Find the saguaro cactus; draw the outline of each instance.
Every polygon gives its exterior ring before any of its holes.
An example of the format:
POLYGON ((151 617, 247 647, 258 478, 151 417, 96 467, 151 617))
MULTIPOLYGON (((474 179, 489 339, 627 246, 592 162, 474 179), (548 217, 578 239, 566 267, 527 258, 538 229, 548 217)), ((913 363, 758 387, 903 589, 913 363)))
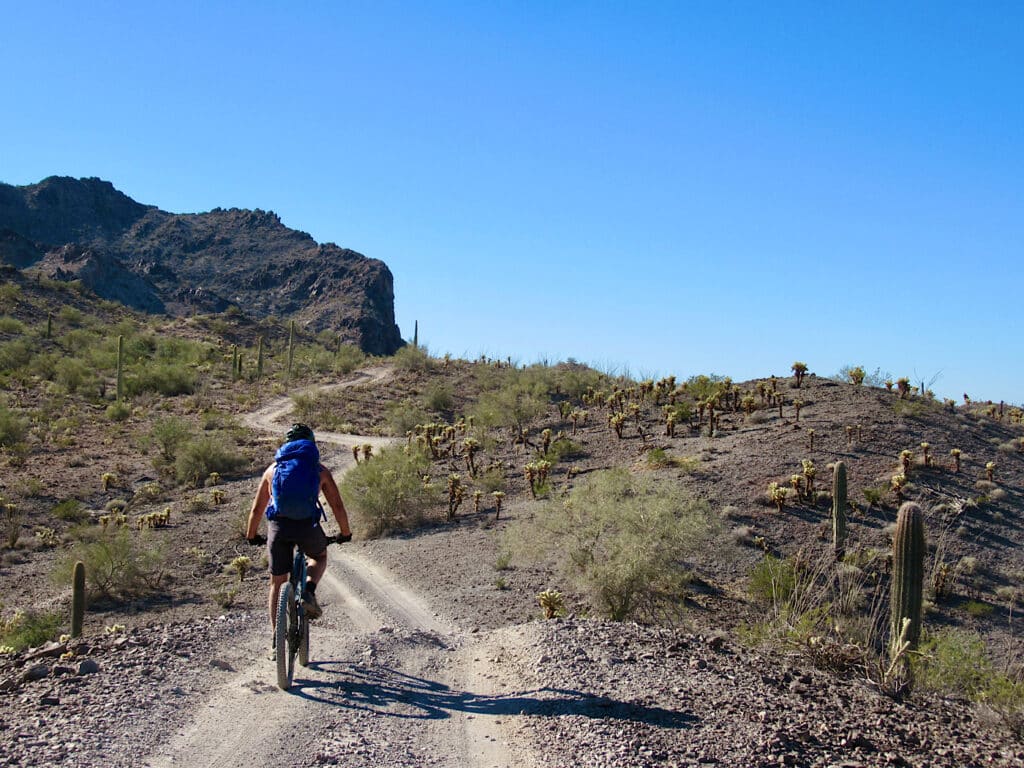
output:
POLYGON ((257 357, 256 375, 257 381, 262 377, 264 360, 263 341, 263 336, 258 336, 257 357))
POLYGON ((85 607, 85 567, 83 562, 79 561, 75 563, 73 572, 72 595, 71 637, 80 637, 83 630, 85 607))
POLYGON ((847 502, 847 474, 845 462, 839 461, 834 465, 833 476, 832 501, 833 547, 837 561, 844 558, 847 530, 846 510, 847 502))
POLYGON ((898 513, 893 545, 893 570, 891 592, 890 652, 894 660, 906 650, 915 650, 920 637, 922 610, 925 550, 926 546, 923 513, 919 505, 913 502, 905 502, 898 513))
POLYGON ((117 359, 116 382, 116 398, 117 402, 121 402, 123 398, 123 368, 124 346, 124 340, 122 335, 119 335, 117 345, 117 359))

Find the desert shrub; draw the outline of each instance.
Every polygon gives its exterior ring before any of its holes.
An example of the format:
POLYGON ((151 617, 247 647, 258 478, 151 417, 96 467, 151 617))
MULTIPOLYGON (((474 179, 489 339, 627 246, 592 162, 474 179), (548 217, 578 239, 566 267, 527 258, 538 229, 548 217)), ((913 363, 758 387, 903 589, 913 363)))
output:
POLYGON ((346 344, 342 344, 339 348, 335 356, 334 367, 335 372, 343 374, 351 373, 363 363, 365 359, 364 353, 357 346, 346 344))
POLYGON ((706 375, 701 374, 692 376, 686 380, 686 390, 695 400, 700 401, 706 400, 715 396, 723 391, 725 384, 725 377, 714 374, 706 375))
POLYGON ((154 424, 150 433, 150 437, 157 446, 161 457, 168 462, 172 462, 176 459, 179 448, 188 438, 191 434, 192 429, 184 419, 174 416, 159 418, 154 424))
POLYGON ((57 564, 52 574, 53 581, 61 586, 70 584, 75 562, 80 561, 85 564, 87 584, 91 596, 115 600, 123 600, 159 589, 164 573, 165 554, 162 546, 143 532, 137 533, 125 527, 109 527, 105 529, 87 528, 78 530, 79 540, 57 564))
POLYGON ((32 358, 32 350, 27 341, 19 339, 0 343, 0 370, 7 371, 14 371, 22 368, 28 365, 32 358))
POLYGON ((171 362, 161 363, 149 362, 138 370, 133 377, 126 377, 125 386, 128 395, 133 396, 146 392, 152 392, 167 396, 173 396, 194 393, 196 386, 196 373, 181 363, 171 362))
POLYGON ((175 459, 175 473, 179 482, 191 484, 198 487, 213 471, 225 476, 239 469, 245 462, 244 458, 238 453, 236 448, 223 434, 215 433, 202 436, 181 446, 175 459))
POLYGON ((498 389, 481 393, 472 412, 477 426, 488 428, 509 426, 521 430, 526 423, 544 414, 547 408, 549 400, 545 386, 534 376, 510 377, 506 378, 506 383, 498 389))
POLYGON ((76 523, 81 522, 88 518, 88 514, 84 508, 82 502, 77 499, 70 498, 60 502, 53 508, 53 512, 54 516, 63 521, 76 523))
POLYGON ((0 334, 19 335, 25 333, 25 327, 23 323, 16 318, 6 315, 0 317, 0 334))
POLYGON ((431 410, 440 412, 451 410, 453 403, 453 397, 451 388, 447 385, 443 383, 433 383, 428 388, 424 395, 423 400, 424 407, 431 410))
POLYGON ((544 458, 553 463, 557 463, 566 459, 581 456, 584 452, 582 446, 568 438, 557 439, 553 442, 544 458))
POLYGON ((761 603, 769 605, 775 605, 785 603, 791 599, 797 586, 797 574, 792 561, 788 559, 781 559, 768 554, 753 569, 750 577, 749 592, 752 598, 761 603))
POLYGON ((131 415, 131 408, 126 402, 116 402, 108 406, 105 411, 106 418, 111 421, 123 421, 131 415))
POLYGON ((433 367, 433 362, 425 348, 421 346, 406 345, 397 351, 393 357, 393 362, 397 370, 421 372, 429 370, 433 367))
POLYGON ((10 618, 0 618, 0 646, 7 646, 19 652, 28 648, 39 646, 57 637, 62 626, 61 614, 45 612, 28 612, 16 611, 10 618))
POLYGON ((414 429, 417 425, 425 424, 433 420, 421 405, 407 398, 399 402, 391 402, 385 407, 384 420, 392 434, 403 436, 414 429))
POLYGON ((0 447, 10 448, 23 441, 27 432, 27 421, 17 413, 9 408, 4 404, 0 402, 0 447))
POLYGON ((78 391, 84 386, 94 381, 94 372, 84 361, 73 357, 65 357, 60 359, 55 363, 54 374, 54 379, 67 393, 72 394, 78 391))
POLYGON ((373 538, 414 528, 423 522, 430 507, 440 503, 441 493, 439 487, 426 485, 422 478, 429 468, 430 462, 426 456, 416 451, 406 452, 400 449, 382 449, 370 460, 361 462, 347 472, 342 484, 342 495, 358 517, 365 536, 373 538))
POLYGON ((604 378, 603 374, 593 369, 575 366, 567 368, 556 368, 554 374, 554 384, 556 390, 574 400, 579 400, 590 388, 599 389, 604 378))
POLYGON ((707 504, 685 497, 677 488, 655 482, 651 477, 635 477, 623 468, 594 473, 574 489, 565 502, 551 502, 539 508, 534 521, 520 521, 511 537, 536 542, 542 555, 555 557, 566 574, 599 612, 616 621, 632 617, 652 619, 679 611, 690 576, 685 560, 707 542, 712 528, 712 518, 707 504))

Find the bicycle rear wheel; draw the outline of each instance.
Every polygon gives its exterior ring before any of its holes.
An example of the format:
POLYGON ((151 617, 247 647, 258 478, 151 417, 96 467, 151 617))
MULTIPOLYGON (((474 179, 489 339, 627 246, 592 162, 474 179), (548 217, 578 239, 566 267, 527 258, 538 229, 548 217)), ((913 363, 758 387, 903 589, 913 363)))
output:
POLYGON ((283 690, 289 690, 293 678, 294 664, 294 644, 289 642, 296 619, 294 589, 289 581, 282 585, 278 602, 275 633, 277 676, 278 686, 283 690))

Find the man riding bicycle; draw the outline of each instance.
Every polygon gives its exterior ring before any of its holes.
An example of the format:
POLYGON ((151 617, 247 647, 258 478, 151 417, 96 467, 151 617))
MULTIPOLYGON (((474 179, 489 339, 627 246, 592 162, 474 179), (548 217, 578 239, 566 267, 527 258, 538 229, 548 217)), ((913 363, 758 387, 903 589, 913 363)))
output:
POLYGON ((287 432, 285 442, 275 454, 275 461, 263 474, 249 513, 246 536, 249 543, 255 546, 266 542, 269 560, 270 580, 268 603, 272 630, 276 624, 276 609, 281 588, 288 579, 292 568, 294 546, 298 546, 309 560, 308 579, 303 592, 303 603, 308 619, 318 618, 322 613, 315 594, 317 584, 326 570, 328 540, 319 523, 324 512, 319 502, 319 495, 322 491, 340 529, 339 542, 351 541, 351 532, 346 510, 333 476, 320 462, 313 431, 305 424, 294 424, 287 432), (262 516, 267 518, 267 538, 257 535, 262 516))

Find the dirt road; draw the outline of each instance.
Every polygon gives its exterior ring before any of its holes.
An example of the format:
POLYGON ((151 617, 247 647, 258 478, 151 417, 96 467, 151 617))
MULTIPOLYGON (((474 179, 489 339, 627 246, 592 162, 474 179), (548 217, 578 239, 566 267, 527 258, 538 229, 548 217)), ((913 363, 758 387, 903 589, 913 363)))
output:
MULTIPOLYGON (((274 686, 275 666, 268 656, 270 632, 256 634, 234 650, 236 674, 211 694, 190 721, 145 763, 153 768, 182 765, 250 768, 254 765, 293 766, 324 764, 347 766, 421 766, 503 768, 530 766, 529 755, 511 751, 505 742, 516 716, 507 699, 497 694, 484 666, 486 655, 472 635, 440 618, 435 609, 382 568, 345 546, 331 548, 329 567, 318 592, 326 614, 312 626, 310 668, 296 667, 296 681, 288 693, 274 686)), ((248 426, 280 435, 292 401, 283 397, 245 418, 248 426)), ((368 443, 378 448, 390 442, 383 438, 318 432, 317 441, 347 448, 368 443)), ((352 464, 351 450, 343 450, 330 468, 337 477, 352 464)), ((389 371, 379 368, 350 383, 384 379, 389 371)))

